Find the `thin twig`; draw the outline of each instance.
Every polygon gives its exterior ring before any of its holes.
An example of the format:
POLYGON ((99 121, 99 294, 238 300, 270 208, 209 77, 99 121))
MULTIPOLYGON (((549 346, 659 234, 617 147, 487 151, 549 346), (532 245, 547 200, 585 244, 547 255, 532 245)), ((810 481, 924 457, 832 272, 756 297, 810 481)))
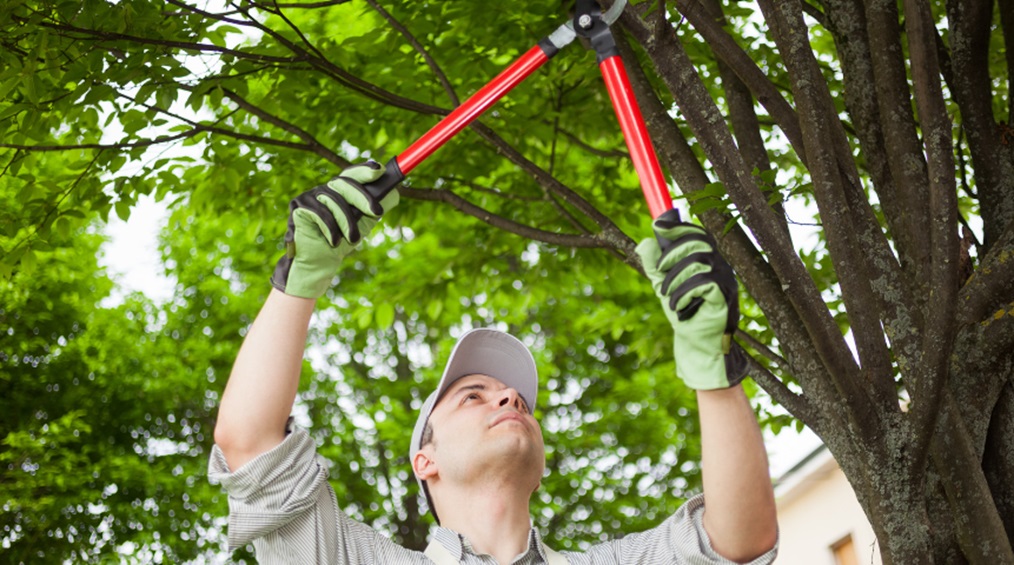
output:
POLYGON ((204 126, 198 126, 198 128, 177 134, 168 136, 163 136, 149 140, 111 144, 97 144, 47 145, 28 145, 0 143, 0 148, 9 148, 26 151, 45 152, 90 149, 96 149, 100 150, 111 149, 123 149, 141 147, 145 147, 192 137, 202 132, 199 128, 204 126))
POLYGON ((336 153, 325 146, 311 134, 303 129, 272 114, 257 106, 230 90, 222 88, 224 95, 243 109, 264 121, 276 126, 296 136, 314 148, 314 152, 340 167, 346 167, 350 164, 336 153))
POLYGON ((453 176, 446 176, 445 179, 451 182, 465 186, 479 192, 491 194, 499 197, 517 201, 536 202, 544 199, 540 197, 528 196, 528 197, 505 192, 494 188, 486 186, 470 181, 453 176))
POLYGON ((445 202, 462 212, 477 218, 494 227, 526 238, 554 245, 576 248, 600 248, 608 246, 608 242, 597 235, 587 235, 565 234, 543 230, 515 222, 494 214, 464 199, 450 190, 435 188, 428 188, 424 189, 403 186, 398 189, 403 196, 423 200, 445 202))
POLYGON ((57 211, 62 203, 79 184, 95 163, 102 152, 101 148, 82 171, 68 189, 64 191, 38 224, 34 226, 34 229, 13 245, 11 249, 5 253, 5 257, 10 255, 22 245, 28 241, 36 235, 43 225, 45 225, 53 213, 57 211))
MULTIPOLYGON (((275 7, 285 8, 308 9, 314 9, 334 6, 346 3, 351 0, 327 0, 327 1, 300 3, 274 3, 275 7)), ((250 4, 260 9, 267 9, 261 2, 251 1, 250 4)))
POLYGON ((442 69, 425 48, 406 27, 397 20, 374 0, 367 0, 368 3, 390 23, 392 27, 402 34, 413 48, 420 54, 441 83, 446 93, 452 102, 454 106, 460 105, 460 101, 453 87, 442 69))
POLYGON ((309 40, 303 33, 283 12, 277 1, 274 3, 276 7, 274 13, 280 17, 289 27, 293 32, 297 34, 306 46, 319 58, 323 60, 326 58, 320 50, 312 43, 309 40))

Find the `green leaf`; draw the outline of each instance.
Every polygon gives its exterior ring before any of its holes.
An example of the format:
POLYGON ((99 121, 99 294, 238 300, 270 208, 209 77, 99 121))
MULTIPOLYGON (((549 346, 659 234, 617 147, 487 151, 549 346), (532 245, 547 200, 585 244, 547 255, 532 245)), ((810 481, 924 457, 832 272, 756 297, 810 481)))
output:
POLYGON ((115 211, 117 215, 121 220, 125 221, 129 218, 131 210, 131 203, 125 200, 121 199, 115 203, 115 211))
POLYGON ((35 105, 38 105, 40 100, 39 95, 40 86, 36 73, 32 72, 31 73, 24 75, 21 80, 21 84, 25 95, 30 102, 35 105))
POLYGON ((26 104, 22 104, 13 104, 3 109, 0 113, 0 120, 4 120, 25 110, 30 107, 26 104))
POLYGON ((377 326, 381 328, 388 328, 393 324, 395 312, 392 304, 388 302, 383 302, 376 306, 376 310, 374 316, 377 326))
POLYGON ((32 250, 28 248, 20 257, 19 263, 18 265, 19 269, 24 276, 29 276, 34 273, 37 263, 37 254, 32 250))
POLYGON ((359 329, 364 330, 372 325, 374 311, 368 308, 364 308, 357 311, 355 318, 359 329))
POLYGON ((432 320, 437 320, 443 310, 443 301, 434 299, 430 300, 426 308, 427 316, 432 320))
MULTIPOLYGON (((5 98, 22 80, 20 76, 12 76, 0 84, 0 99, 5 98)), ((0 116, 1 120, 3 116, 0 116)))

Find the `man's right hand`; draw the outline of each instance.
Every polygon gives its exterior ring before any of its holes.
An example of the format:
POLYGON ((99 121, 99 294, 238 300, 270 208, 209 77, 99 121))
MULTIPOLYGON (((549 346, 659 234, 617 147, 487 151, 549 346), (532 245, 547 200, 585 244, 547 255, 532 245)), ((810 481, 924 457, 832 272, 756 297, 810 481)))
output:
POLYGON ((376 180, 385 172, 383 166, 372 161, 350 167, 329 182, 301 194, 291 201, 287 231, 285 237, 286 253, 279 261, 271 278, 271 284, 289 296, 316 299, 323 295, 330 284, 342 260, 374 227, 382 214, 397 205, 400 196, 395 189, 379 201, 362 186, 376 180))

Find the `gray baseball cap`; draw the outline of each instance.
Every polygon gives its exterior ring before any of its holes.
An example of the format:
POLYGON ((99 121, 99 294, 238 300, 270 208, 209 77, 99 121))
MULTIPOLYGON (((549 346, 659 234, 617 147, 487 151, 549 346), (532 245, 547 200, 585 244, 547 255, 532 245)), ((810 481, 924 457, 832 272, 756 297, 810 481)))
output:
MULTIPOLYGON (((528 406, 534 412, 538 389, 538 377, 534 358, 526 346, 513 335, 490 328, 476 328, 468 331, 459 339, 452 351, 438 385, 423 404, 413 431, 410 447, 410 464, 421 447, 422 435, 434 407, 446 391, 460 378, 475 374, 488 375, 515 389, 528 406)), ((426 496, 431 512, 436 514, 425 482, 416 478, 426 496)))

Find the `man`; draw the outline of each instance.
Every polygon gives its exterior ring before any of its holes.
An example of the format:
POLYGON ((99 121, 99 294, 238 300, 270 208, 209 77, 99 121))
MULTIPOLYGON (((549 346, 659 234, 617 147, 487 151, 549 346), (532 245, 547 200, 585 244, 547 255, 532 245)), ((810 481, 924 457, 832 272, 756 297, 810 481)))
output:
POLYGON ((546 547, 531 524, 529 501, 544 473, 545 455, 541 429, 532 414, 537 394, 537 372, 532 356, 519 340, 501 332, 481 328, 464 334, 452 352, 441 380, 420 411, 410 447, 411 463, 439 525, 425 554, 405 549, 341 512, 327 480, 328 472, 306 431, 292 427, 288 417, 294 401, 309 322, 316 299, 325 292, 342 259, 398 199, 395 191, 379 202, 361 187, 383 174, 381 166, 371 163, 348 168, 341 176, 292 200, 284 255, 271 278, 274 288, 247 334, 222 398, 210 466, 210 476, 230 493, 229 543, 231 548, 253 541, 261 563, 431 564, 569 564, 768 563, 774 559, 777 534, 773 496, 761 433, 739 382, 745 370, 741 351, 729 348, 739 314, 735 277, 701 228, 680 222, 674 210, 654 222, 657 239, 644 240, 637 250, 676 333, 677 376, 697 390, 703 447, 704 495, 693 498, 659 527, 591 547, 587 552, 560 555, 546 547))

